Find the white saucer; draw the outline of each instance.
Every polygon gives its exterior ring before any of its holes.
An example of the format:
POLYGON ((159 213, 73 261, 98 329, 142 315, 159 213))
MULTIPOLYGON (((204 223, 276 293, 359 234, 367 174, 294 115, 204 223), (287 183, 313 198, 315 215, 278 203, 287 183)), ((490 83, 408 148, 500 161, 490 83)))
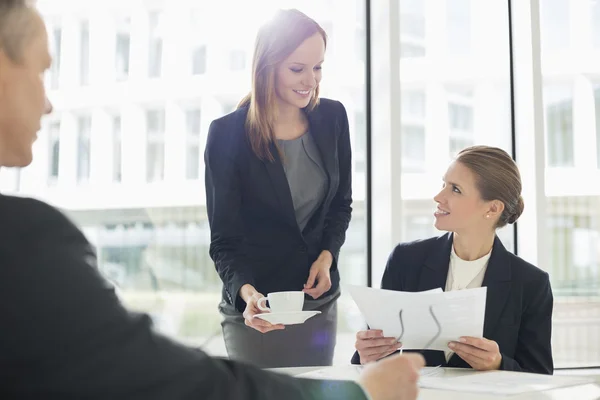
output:
POLYGON ((301 324, 310 318, 321 313, 321 311, 300 311, 296 312, 285 312, 275 313, 276 312, 257 314, 253 317, 262 319, 271 323, 272 324, 281 324, 286 325, 301 324))

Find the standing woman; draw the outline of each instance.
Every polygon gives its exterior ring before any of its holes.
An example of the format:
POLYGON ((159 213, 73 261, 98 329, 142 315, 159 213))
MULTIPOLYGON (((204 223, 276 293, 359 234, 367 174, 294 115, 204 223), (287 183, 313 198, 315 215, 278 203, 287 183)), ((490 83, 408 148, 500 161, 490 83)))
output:
POLYGON ((252 90, 241 102, 237 110, 211 123, 205 152, 207 209, 211 231, 210 255, 224 284, 219 309, 223 317, 222 325, 225 343, 230 358, 253 363, 263 368, 292 366, 331 365, 336 340, 337 312, 336 300, 340 296, 338 258, 351 217, 351 155, 348 120, 344 106, 338 101, 318 98, 326 44, 326 33, 316 22, 297 10, 281 10, 258 31, 253 61, 252 90), (322 312, 299 325, 274 325, 253 316, 260 313, 256 303, 263 295, 280 291, 305 291, 304 310, 317 310, 322 312))

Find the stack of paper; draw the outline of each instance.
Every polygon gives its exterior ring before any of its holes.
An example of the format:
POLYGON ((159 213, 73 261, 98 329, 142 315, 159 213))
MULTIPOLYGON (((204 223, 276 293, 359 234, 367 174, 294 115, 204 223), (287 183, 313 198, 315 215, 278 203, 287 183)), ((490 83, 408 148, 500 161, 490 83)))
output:
POLYGON ((397 337, 402 344, 403 349, 419 349, 448 350, 448 342, 457 340, 462 336, 483 337, 483 332, 487 287, 456 291, 444 292, 440 289, 424 292, 403 292, 348 285, 347 289, 363 315, 371 329, 382 329, 385 337, 397 337))

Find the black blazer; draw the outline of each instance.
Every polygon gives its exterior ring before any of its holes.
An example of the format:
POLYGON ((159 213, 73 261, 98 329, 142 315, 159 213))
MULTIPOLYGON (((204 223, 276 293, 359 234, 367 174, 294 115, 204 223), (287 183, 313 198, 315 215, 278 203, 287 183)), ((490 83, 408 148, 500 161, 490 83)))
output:
POLYGON ((59 211, 37 200, 0 195, 0 322, 0 399, 109 399, 118 400, 141 399, 152 400, 215 399, 278 399, 365 398, 364 393, 355 383, 305 380, 279 375, 227 360, 212 358, 201 351, 184 346, 154 332, 148 315, 129 312, 121 305, 112 286, 99 275, 93 249, 82 233, 59 211))
POLYGON ((207 209, 211 233, 210 255, 223 282, 223 298, 242 312, 245 306, 238 294, 240 287, 248 283, 264 294, 275 291, 302 290, 312 264, 323 250, 329 250, 335 259, 331 268, 332 287, 324 296, 337 290, 339 283, 337 264, 340 249, 345 240, 345 234, 351 218, 351 153, 348 120, 344 106, 339 102, 322 98, 319 105, 312 111, 307 113, 311 133, 321 154, 328 177, 328 190, 321 206, 301 233, 297 223, 289 185, 280 159, 274 144, 270 146, 276 162, 262 162, 252 151, 246 133, 245 124, 248 108, 242 108, 211 122, 205 152, 207 209))
MULTIPOLYGON (((483 336, 498 343, 502 358, 500 369, 548 374, 553 374, 553 361, 551 347, 551 338, 553 298, 548 274, 507 251, 497 236, 496 236, 482 285, 487 287, 486 305, 483 336)), ((442 236, 398 245, 389 257, 381 285, 383 289, 413 292, 423 291, 438 288, 445 289, 449 266, 452 241, 451 233, 442 236)), ((447 364, 443 351, 424 350, 420 352, 425 358, 428 366, 471 367, 454 353, 447 364)), ((352 358, 352 363, 361 363, 357 351, 352 358)))

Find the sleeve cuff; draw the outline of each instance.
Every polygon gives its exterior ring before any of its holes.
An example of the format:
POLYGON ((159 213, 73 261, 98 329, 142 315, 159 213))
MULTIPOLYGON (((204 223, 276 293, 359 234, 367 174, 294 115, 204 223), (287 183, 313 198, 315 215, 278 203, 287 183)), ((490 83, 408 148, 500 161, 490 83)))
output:
POLYGON ((332 271, 338 269, 338 262, 340 249, 338 248, 334 248, 334 247, 327 244, 326 244, 322 246, 322 251, 325 250, 329 251, 332 255, 333 260, 330 269, 332 271))
POLYGON ((501 353, 502 358, 499 370, 510 371, 516 371, 518 372, 522 370, 516 360, 506 356, 505 354, 501 353))
POLYGON ((253 280, 246 276, 239 276, 241 277, 236 277, 230 285, 226 286, 226 294, 228 298, 229 303, 233 305, 239 312, 243 312, 245 308, 245 302, 239 294, 241 287, 246 284, 250 284, 255 287, 253 280))

